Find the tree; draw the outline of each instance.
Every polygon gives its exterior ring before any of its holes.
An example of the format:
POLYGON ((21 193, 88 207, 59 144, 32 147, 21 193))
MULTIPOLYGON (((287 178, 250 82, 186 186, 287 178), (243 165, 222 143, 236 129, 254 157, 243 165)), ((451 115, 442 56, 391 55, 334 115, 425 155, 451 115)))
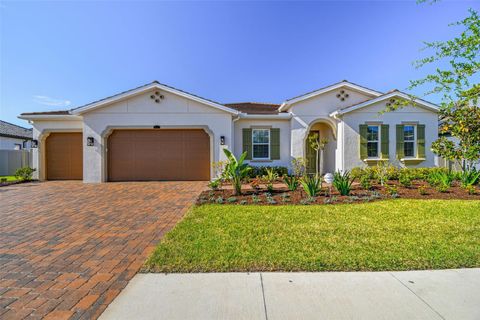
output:
MULTIPOLYGON (((441 137, 432 144, 432 150, 438 155, 445 159, 457 162, 462 165, 463 170, 469 170, 472 165, 480 160, 480 105, 479 107, 480 87, 479 81, 480 73, 480 19, 477 11, 469 8, 469 14, 466 18, 450 25, 461 26, 463 30, 460 35, 448 41, 426 42, 424 50, 433 51, 432 54, 415 62, 416 68, 421 68, 429 64, 446 65, 446 67, 437 67, 436 71, 419 80, 411 81, 409 89, 431 85, 425 95, 442 94, 442 100, 440 106, 440 116, 441 122, 440 129, 441 137), (446 133, 457 140, 457 143, 445 137, 446 133)), ((426 0, 422 0, 418 2, 427 2, 426 0)))
POLYGON ((309 143, 312 149, 315 150, 316 159, 315 164, 316 175, 318 175, 323 172, 323 153, 325 148, 328 143, 329 142, 327 138, 319 138, 319 134, 315 132, 308 137, 309 143), (319 162, 320 164, 320 169, 319 166, 319 162))

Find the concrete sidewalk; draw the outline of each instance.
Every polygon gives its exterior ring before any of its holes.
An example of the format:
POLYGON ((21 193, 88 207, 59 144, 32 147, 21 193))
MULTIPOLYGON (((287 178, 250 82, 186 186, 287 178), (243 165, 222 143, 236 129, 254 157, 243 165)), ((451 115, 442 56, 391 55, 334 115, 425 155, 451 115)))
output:
POLYGON ((200 274, 138 274, 102 315, 100 319, 265 319, 410 319, 480 319, 480 269, 462 269, 457 270, 393 272, 342 272, 320 273, 222 273, 200 274))

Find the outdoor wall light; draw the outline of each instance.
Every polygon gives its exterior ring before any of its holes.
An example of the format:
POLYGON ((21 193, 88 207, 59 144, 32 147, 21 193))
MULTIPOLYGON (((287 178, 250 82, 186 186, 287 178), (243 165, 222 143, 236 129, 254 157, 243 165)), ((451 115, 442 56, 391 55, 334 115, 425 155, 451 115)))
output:
POLYGON ((94 138, 92 137, 87 137, 87 146, 94 146, 94 138))
POLYGON ((34 139, 35 140, 32 140, 31 144, 31 148, 38 148, 38 140, 34 139))
POLYGON ((154 125, 153 128, 156 129, 160 129, 160 126, 158 125, 154 125))
POLYGON ((221 145, 225 145, 225 136, 221 136, 220 139, 220 143, 221 145))

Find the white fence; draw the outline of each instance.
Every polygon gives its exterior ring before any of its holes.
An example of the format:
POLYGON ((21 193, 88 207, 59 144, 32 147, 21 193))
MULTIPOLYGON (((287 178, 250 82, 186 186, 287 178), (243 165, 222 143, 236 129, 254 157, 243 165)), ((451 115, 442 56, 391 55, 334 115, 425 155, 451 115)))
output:
POLYGON ((0 176, 9 175, 13 175, 18 168, 25 167, 32 167, 32 155, 31 151, 27 150, 0 150, 0 176))

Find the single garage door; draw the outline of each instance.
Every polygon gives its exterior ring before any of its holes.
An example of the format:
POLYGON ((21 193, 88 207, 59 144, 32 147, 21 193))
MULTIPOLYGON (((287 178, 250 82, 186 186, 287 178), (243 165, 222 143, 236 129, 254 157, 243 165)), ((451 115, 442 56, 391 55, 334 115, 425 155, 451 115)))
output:
POLYGON ((156 129, 152 130, 115 130, 108 139, 108 175, 110 181, 138 181, 161 180, 210 180, 210 140, 208 134, 202 129, 156 129))
POLYGON ((82 140, 82 133, 51 133, 46 140, 46 174, 47 180, 81 180, 83 177, 83 163, 82 140))

